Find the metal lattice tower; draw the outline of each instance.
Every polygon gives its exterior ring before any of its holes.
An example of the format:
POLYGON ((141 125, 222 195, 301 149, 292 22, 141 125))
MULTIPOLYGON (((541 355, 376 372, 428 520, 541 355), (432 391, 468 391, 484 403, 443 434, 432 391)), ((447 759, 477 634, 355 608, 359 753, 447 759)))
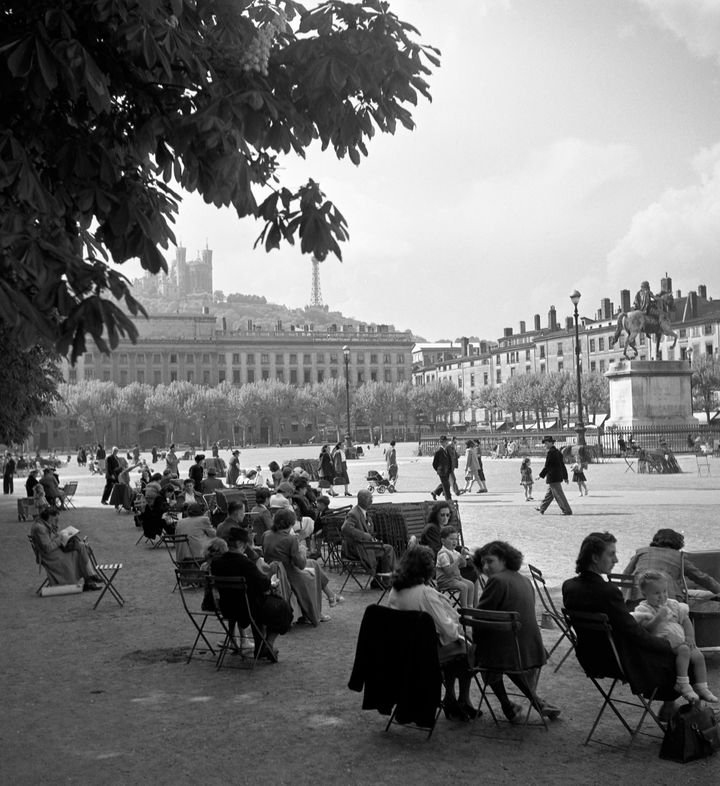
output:
POLYGON ((321 290, 319 267, 321 261, 314 256, 312 257, 312 273, 311 290, 310 307, 323 307, 323 300, 321 290))

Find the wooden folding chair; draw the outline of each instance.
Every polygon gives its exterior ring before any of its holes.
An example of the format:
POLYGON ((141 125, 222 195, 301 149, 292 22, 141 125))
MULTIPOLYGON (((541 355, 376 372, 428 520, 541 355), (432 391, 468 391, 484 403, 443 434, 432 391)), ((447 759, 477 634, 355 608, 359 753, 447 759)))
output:
POLYGON ((542 705, 535 691, 535 686, 530 676, 531 671, 523 661, 518 636, 521 625, 519 612, 495 611, 470 608, 461 608, 460 613, 460 620, 465 632, 466 641, 474 643, 474 647, 468 646, 468 655, 471 660, 471 671, 477 686, 481 692, 479 706, 485 703, 495 724, 499 725, 497 717, 488 699, 487 692, 491 684, 487 680, 488 674, 513 676, 513 682, 522 684, 523 694, 511 693, 528 702, 528 706, 522 726, 527 727, 532 709, 537 712, 544 730, 548 730, 547 722, 542 711, 542 705), (480 676, 484 679, 481 685, 480 676))
MULTIPOLYGON (((30 543, 40 575, 44 570, 44 563, 43 565, 41 554, 31 535, 28 534, 27 537, 30 543)), ((42 589, 49 584, 49 579, 46 575, 43 581, 36 591, 36 595, 41 595, 42 589)))
POLYGON ((70 482, 64 485, 62 489, 64 496, 63 505, 64 503, 65 508, 70 509, 70 508, 75 509, 75 506, 73 502, 73 498, 77 491, 78 485, 78 481, 73 481, 75 482, 70 482))
POLYGON ((223 577, 208 575, 206 580, 212 591, 215 601, 215 615, 224 633, 224 639, 218 650, 216 669, 221 669, 228 651, 232 651, 240 655, 243 662, 250 660, 250 670, 254 669, 255 665, 264 651, 270 654, 270 662, 277 662, 274 648, 270 645, 258 624, 254 620, 251 612, 247 595, 247 585, 245 579, 241 577, 223 577), (248 617, 255 641, 255 649, 252 659, 246 657, 242 649, 235 645, 234 640, 236 621, 225 617, 222 611, 224 594, 234 596, 232 600, 233 605, 239 604, 248 617))
POLYGON ((123 563, 98 563, 93 551, 89 544, 86 543, 89 556, 94 569, 95 573, 101 581, 103 588, 92 609, 96 609, 107 592, 114 598, 120 607, 124 606, 124 599, 113 583, 118 573, 123 567, 123 563))
MULTIPOLYGON (((589 744, 606 709, 610 708, 630 736, 630 741, 626 750, 629 750, 639 733, 656 738, 663 738, 640 730, 647 716, 651 717, 663 734, 665 728, 650 706, 658 690, 656 686, 648 699, 629 685, 636 701, 617 697, 615 693, 617 687, 629 681, 621 656, 616 646, 608 616, 602 613, 577 612, 563 609, 563 613, 569 626, 573 629, 578 645, 575 649, 579 663, 604 700, 584 744, 589 744), (587 663, 583 663, 581 645, 584 640, 591 648, 597 657, 599 649, 605 661, 602 669, 587 663), (633 728, 620 711, 622 706, 633 707, 643 710, 639 721, 633 728), (599 682, 604 679, 613 680, 608 691, 599 682)), ((601 744, 611 747, 622 747, 600 740, 595 741, 601 744)))
POLYGON ((193 576, 191 569, 186 569, 182 575, 176 569, 176 580, 184 610, 194 627, 196 632, 195 638, 187 658, 187 664, 191 661, 196 651, 201 654, 207 651, 213 658, 217 658, 218 654, 208 638, 209 634, 225 635, 225 630, 219 631, 211 631, 207 626, 212 624, 217 619, 215 611, 192 607, 187 593, 191 589, 201 589, 206 586, 207 572, 200 569, 196 569, 193 576), (199 650, 198 645, 202 639, 207 650, 199 650), (194 579, 190 583, 186 583, 186 579, 194 579))
POLYGON ((532 565, 528 564, 528 568, 530 572, 537 596, 539 597, 544 610, 560 631, 561 635, 557 639, 548 653, 548 660, 565 638, 570 646, 554 670, 555 674, 557 672, 574 649, 574 639, 572 629, 568 626, 564 617, 556 607, 548 589, 542 573, 539 569, 532 565))

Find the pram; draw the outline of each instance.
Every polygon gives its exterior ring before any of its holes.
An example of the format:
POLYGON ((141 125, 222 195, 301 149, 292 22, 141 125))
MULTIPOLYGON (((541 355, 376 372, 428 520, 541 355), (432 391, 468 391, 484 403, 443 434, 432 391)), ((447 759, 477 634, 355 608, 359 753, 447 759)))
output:
POLYGON ((365 479, 368 481, 368 490, 374 493, 376 490, 379 494, 383 494, 387 491, 393 494, 396 490, 393 482, 384 477, 378 472, 375 470, 369 470, 365 479))

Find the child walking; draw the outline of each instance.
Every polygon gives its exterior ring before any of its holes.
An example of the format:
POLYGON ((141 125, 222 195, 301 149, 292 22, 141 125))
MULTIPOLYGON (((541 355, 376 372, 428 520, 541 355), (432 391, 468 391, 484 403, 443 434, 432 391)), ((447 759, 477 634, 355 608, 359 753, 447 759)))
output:
POLYGON ((533 480, 530 457, 525 456, 520 464, 521 484, 523 486, 525 495, 525 501, 529 501, 533 500, 532 494, 533 480))
POLYGON ((455 527, 448 525, 441 528, 440 535, 442 546, 438 552, 436 560, 436 579, 438 590, 455 589, 460 591, 460 606, 464 608, 470 607, 474 608, 478 602, 479 586, 477 582, 472 582, 462 577, 460 569, 466 566, 466 557, 469 553, 465 548, 462 553, 455 550, 458 545, 459 537, 455 527))
POLYGON ((668 576, 661 571, 648 570, 640 574, 638 583, 645 600, 641 601, 632 613, 637 620, 648 632, 666 639, 671 645, 675 656, 677 680, 674 689, 690 702, 700 699, 714 703, 719 699, 709 690, 707 682, 707 670, 703 654, 696 646, 693 626, 689 618, 689 605, 668 597, 667 591, 668 583, 668 576), (696 683, 690 687, 688 672, 690 664, 692 664, 696 683))
POLYGON ((578 461, 574 463, 571 468, 572 474, 572 481, 577 484, 581 496, 583 496, 583 490, 586 497, 588 492, 585 474, 584 473, 583 464, 578 461))

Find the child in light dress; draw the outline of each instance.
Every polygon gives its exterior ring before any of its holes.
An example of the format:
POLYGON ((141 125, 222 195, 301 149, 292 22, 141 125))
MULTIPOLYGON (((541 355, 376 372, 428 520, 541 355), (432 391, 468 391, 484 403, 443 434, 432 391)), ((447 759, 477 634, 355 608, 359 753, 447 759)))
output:
POLYGON ((671 645, 676 661, 676 679, 675 690, 691 703, 700 699, 710 702, 718 702, 718 698, 714 696, 708 687, 706 666, 703 653, 696 647, 694 629, 689 617, 689 609, 688 605, 667 596, 668 578, 662 571, 648 570, 638 576, 638 583, 645 599, 641 601, 632 613, 636 620, 650 633, 666 639, 671 645), (692 663, 696 682, 691 688, 688 673, 692 663))
POLYGON ((572 475, 572 482, 577 483, 580 495, 583 496, 583 491, 585 496, 587 496, 588 492, 585 474, 583 464, 579 462, 575 462, 571 467, 572 475))
POLYGON ((459 601, 462 608, 475 607, 478 600, 479 586, 477 582, 472 582, 462 577, 460 569, 467 565, 466 557, 470 553, 464 548, 462 553, 455 550, 459 541, 459 536, 455 527, 448 525, 441 528, 440 535, 442 546, 438 552, 436 559, 436 582, 439 590, 454 589, 460 591, 460 597, 459 601))
POLYGON ((33 500, 37 514, 39 514, 50 506, 46 497, 44 487, 38 482, 33 488, 33 500))
POLYGON ((532 494, 533 480, 530 457, 525 456, 520 464, 521 484, 523 486, 525 495, 525 501, 529 501, 533 500, 532 494))

